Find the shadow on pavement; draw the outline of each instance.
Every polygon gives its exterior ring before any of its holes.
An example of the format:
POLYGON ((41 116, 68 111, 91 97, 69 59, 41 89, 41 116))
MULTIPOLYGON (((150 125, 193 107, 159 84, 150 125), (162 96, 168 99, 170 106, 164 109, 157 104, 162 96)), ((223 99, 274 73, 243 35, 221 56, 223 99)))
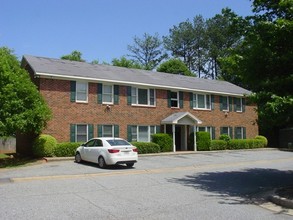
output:
POLYGON ((242 171, 220 172, 205 172, 198 174, 186 176, 185 178, 176 178, 168 180, 173 183, 181 184, 188 187, 192 187, 199 190, 208 192, 207 196, 217 197, 221 199, 221 203, 226 204, 253 204, 257 203, 260 204, 266 202, 266 198, 260 198, 259 194, 272 190, 276 188, 284 187, 288 187, 293 185, 293 170, 283 171, 275 169, 248 169, 242 171))

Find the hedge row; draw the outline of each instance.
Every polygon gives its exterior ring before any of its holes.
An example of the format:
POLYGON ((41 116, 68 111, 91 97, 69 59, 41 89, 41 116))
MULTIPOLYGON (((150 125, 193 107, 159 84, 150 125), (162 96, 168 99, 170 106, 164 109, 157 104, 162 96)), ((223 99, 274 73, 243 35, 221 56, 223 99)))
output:
POLYGON ((151 142, 131 142, 131 144, 138 148, 138 153, 141 154, 153 153, 157 153, 161 152, 160 146, 158 144, 151 142))
MULTIPOLYGON (((263 136, 256 136, 256 138, 252 139, 230 139, 224 138, 220 140, 212 140, 211 139, 210 146, 206 145, 205 144, 203 149, 202 145, 200 149, 199 147, 198 150, 207 150, 205 151, 212 150, 225 150, 244 149, 248 149, 261 148, 266 147, 268 143, 267 139, 263 136)), ((199 144, 202 142, 198 141, 197 144, 199 144)))

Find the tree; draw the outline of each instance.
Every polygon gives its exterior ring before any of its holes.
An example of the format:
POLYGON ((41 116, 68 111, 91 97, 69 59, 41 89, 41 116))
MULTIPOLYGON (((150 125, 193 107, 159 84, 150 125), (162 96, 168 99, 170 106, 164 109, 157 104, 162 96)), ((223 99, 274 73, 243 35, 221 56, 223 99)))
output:
POLYGON ((61 59, 66 60, 77 61, 81 62, 85 62, 84 58, 83 60, 82 57, 82 53, 76 50, 74 50, 71 54, 65 55, 62 56, 61 59))
POLYGON ((112 60, 112 65, 115 66, 130 68, 137 69, 143 69, 142 66, 141 66, 136 62, 132 60, 130 60, 123 56, 119 59, 115 58, 112 60))
POLYGON ((177 26, 173 26, 169 31, 169 36, 163 36, 164 44, 165 48, 170 51, 175 58, 181 58, 191 72, 197 73, 199 77, 206 72, 204 67, 206 62, 206 32, 205 21, 200 14, 193 19, 193 23, 189 20, 182 22, 177 26))
POLYGON ((293 2, 289 0, 254 0, 253 4, 255 15, 250 17, 246 17, 246 21, 249 25, 244 28, 245 34, 243 41, 240 45, 233 50, 233 54, 222 61, 226 71, 232 75, 232 71, 236 73, 246 87, 256 94, 252 97, 258 106, 260 132, 268 136, 270 145, 277 146, 278 133, 279 129, 293 126, 293 69, 293 43, 292 39, 293 33, 293 2), (231 64, 234 68, 226 68, 231 64))
POLYGON ((161 64, 160 65, 157 69, 158 72, 162 72, 176 74, 180 74, 188 76, 195 76, 188 68, 185 64, 184 62, 179 59, 171 59, 167 61, 166 61, 161 64))
POLYGON ((216 15, 212 18, 208 19, 206 23, 207 27, 206 31, 209 62, 208 63, 208 72, 211 78, 215 79, 219 78, 221 74, 220 59, 229 55, 229 51, 237 46, 241 41, 242 37, 242 33, 238 31, 238 25, 234 24, 237 20, 238 22, 240 17, 235 14, 230 8, 224 8, 221 13, 216 15))
POLYGON ((140 64, 143 68, 147 70, 151 70, 155 68, 161 61, 167 57, 167 54, 163 52, 162 42, 157 33, 153 36, 149 35, 150 34, 145 33, 142 38, 135 36, 133 45, 128 45, 128 50, 132 53, 128 56, 133 58, 135 63, 136 62, 140 64))
POLYGON ((14 135, 19 132, 22 133, 30 133, 39 134, 45 127, 47 122, 51 116, 50 110, 38 91, 35 85, 31 81, 28 73, 20 67, 20 64, 16 57, 11 50, 3 46, 0 50, 0 122, 0 136, 9 136, 14 135))

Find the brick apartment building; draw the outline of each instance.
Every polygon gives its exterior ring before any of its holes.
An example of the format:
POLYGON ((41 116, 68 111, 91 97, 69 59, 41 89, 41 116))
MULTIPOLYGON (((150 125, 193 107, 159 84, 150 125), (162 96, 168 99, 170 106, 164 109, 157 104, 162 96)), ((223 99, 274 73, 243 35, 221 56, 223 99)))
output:
POLYGON ((230 83, 223 81, 203 79, 172 74, 95 64, 31 56, 24 56, 22 60, 22 67, 28 71, 32 80, 36 85, 52 111, 53 116, 43 133, 52 135, 60 142, 70 142, 84 141, 97 136, 118 136, 131 141, 149 142, 153 133, 168 133, 173 136, 174 150, 196 150, 196 146, 188 146, 190 135, 193 131, 208 131, 213 139, 217 138, 222 134, 228 134, 233 138, 243 139, 248 138, 254 138, 258 133, 256 106, 247 102, 245 95, 250 95, 249 91, 230 83))

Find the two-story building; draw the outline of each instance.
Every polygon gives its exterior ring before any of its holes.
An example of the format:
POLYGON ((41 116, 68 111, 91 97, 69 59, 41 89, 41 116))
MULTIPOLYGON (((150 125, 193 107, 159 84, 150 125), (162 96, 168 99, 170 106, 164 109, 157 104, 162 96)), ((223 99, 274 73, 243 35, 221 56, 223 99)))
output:
POLYGON ((256 106, 247 102, 246 96, 252 92, 225 81, 204 79, 173 74, 96 64, 31 56, 25 55, 22 60, 22 67, 28 71, 33 81, 51 109, 53 116, 43 133, 52 135, 60 142, 74 142, 85 141, 95 136, 118 136, 131 141, 147 142, 151 141, 151 135, 155 133, 168 133, 173 136, 174 150, 196 150, 194 146, 188 146, 190 135, 194 131, 205 131, 210 132, 212 139, 218 138, 221 134, 228 134, 233 138, 243 139, 248 138, 254 138, 258 133, 256 106))

